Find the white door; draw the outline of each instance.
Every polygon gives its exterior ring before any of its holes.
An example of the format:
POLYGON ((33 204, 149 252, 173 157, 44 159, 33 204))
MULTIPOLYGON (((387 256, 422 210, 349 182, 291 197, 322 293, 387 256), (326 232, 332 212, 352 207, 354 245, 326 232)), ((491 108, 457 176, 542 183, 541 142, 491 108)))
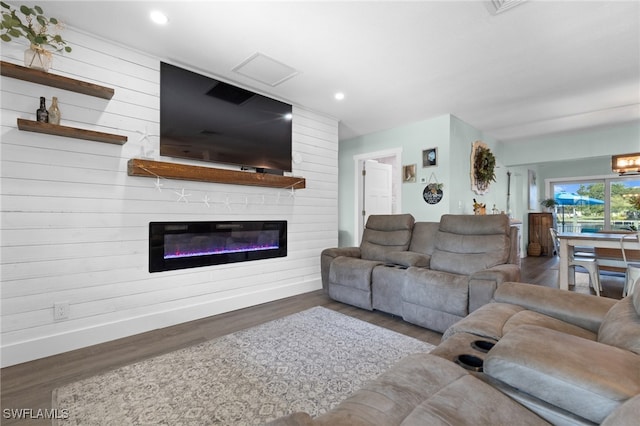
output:
POLYGON ((362 231, 370 214, 392 214, 392 165, 380 163, 374 160, 368 160, 364 163, 363 170, 363 192, 362 197, 363 203, 361 227, 359 225, 359 236, 358 241, 361 241, 362 231))

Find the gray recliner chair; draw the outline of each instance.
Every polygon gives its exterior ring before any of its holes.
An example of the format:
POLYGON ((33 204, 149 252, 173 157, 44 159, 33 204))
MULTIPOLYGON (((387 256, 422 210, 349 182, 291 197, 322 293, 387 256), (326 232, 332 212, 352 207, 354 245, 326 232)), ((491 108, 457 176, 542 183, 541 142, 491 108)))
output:
POLYGON ((389 253, 408 250, 410 244, 415 220, 411 214, 397 214, 395 215, 372 215, 368 218, 360 247, 329 248, 323 251, 321 257, 323 288, 332 299, 372 311, 372 275, 374 267, 387 263, 389 253))

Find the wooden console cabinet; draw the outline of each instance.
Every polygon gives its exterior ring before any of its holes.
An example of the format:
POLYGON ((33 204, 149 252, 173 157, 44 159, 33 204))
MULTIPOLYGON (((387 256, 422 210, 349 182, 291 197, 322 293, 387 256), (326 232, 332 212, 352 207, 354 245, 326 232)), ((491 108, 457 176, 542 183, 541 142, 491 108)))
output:
POLYGON ((529 244, 534 243, 539 243, 541 247, 541 255, 546 256, 553 256, 554 248, 549 229, 554 226, 552 213, 546 212, 542 212, 540 213, 529 213, 529 220, 528 224, 529 232, 529 244))

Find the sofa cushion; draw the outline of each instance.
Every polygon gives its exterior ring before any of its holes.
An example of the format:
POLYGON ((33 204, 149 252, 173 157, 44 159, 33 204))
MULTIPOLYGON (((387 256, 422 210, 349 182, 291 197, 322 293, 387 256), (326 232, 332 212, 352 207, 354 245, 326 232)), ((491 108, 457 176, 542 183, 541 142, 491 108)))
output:
POLYGON ((414 225, 413 232, 409 249, 410 251, 430 255, 433 253, 435 242, 435 238, 439 229, 440 223, 438 222, 416 222, 414 225))
POLYGON ((607 312, 598 332, 598 341, 605 344, 615 346, 621 348, 640 354, 640 317, 633 303, 633 297, 626 297, 618 302, 607 312))
POLYGON ((330 266, 329 277, 329 285, 336 284, 354 288, 365 291, 371 291, 371 286, 372 272, 374 267, 382 264, 382 262, 348 257, 341 256, 334 259, 330 266))
POLYGON ((418 305, 460 316, 466 316, 468 313, 468 277, 463 275, 449 274, 449 273, 427 269, 412 267, 406 270, 404 285, 402 288, 402 300, 418 305))
POLYGON ((508 215, 495 215, 473 216, 472 221, 468 215, 456 215, 446 214, 441 216, 439 227, 439 231, 458 234, 471 235, 492 235, 501 234, 506 236, 510 236, 510 225, 508 215))
POLYGON ((391 251, 404 251, 408 249, 411 239, 414 222, 413 216, 409 214, 402 214, 400 215, 373 215, 369 216, 363 235, 360 250, 362 259, 385 261, 386 254, 391 251))
POLYGON ((512 282, 506 282, 499 285, 494 294, 494 300, 498 302, 518 305, 530 310, 538 312, 578 326, 596 333, 608 311, 616 304, 616 300, 604 297, 595 297, 591 295, 572 292, 531 284, 512 282))
POLYGON ((599 423, 617 407, 630 398, 640 392, 640 376, 638 376, 638 356, 628 351, 571 335, 540 327, 526 325, 516 328, 505 335, 487 354, 484 364, 484 372, 493 378, 501 381, 519 390, 572 413, 576 413, 593 422, 599 423))
POLYGON ((632 302, 636 311, 637 314, 640 315, 640 285, 636 285, 634 288, 634 292, 631 295, 632 302))
POLYGON ((557 319, 534 311, 524 310, 513 315, 505 324, 502 331, 503 336, 510 332, 512 330, 523 325, 533 325, 569 334, 590 340, 596 340, 597 336, 593 332, 566 322, 557 319))
POLYGON ((502 337, 504 327, 508 320, 515 314, 525 309, 517 305, 502 303, 491 303, 481 307, 474 311, 472 315, 467 316, 447 329, 443 335, 442 339, 443 341, 458 333, 468 333, 497 340, 502 337))
POLYGON ((602 426, 612 426, 633 425, 637 425, 640 411, 640 393, 634 397, 628 400, 609 415, 601 425, 602 426))
POLYGON ((523 325, 535 325, 592 340, 596 340, 596 334, 591 331, 554 318, 537 312, 528 310, 520 306, 506 303, 493 302, 481 307, 446 330, 443 336, 443 341, 458 333, 467 333, 498 340, 513 329, 523 325))
POLYGON ((461 425, 541 425, 547 423, 496 389, 487 385, 469 374, 454 381, 417 406, 412 412, 400 425, 405 426, 446 425, 454 426, 461 425))
POLYGON ((474 217, 472 221, 466 215, 442 215, 430 264, 431 269, 457 274, 470 275, 476 272, 501 264, 508 263, 511 245, 509 221, 507 215, 493 215, 485 217, 474 217))
POLYGON ((512 424, 517 419, 518 424, 548 424, 538 417, 490 386, 476 378, 454 363, 428 354, 414 354, 401 360, 389 370, 357 391, 341 403, 333 410, 314 419, 314 424, 332 426, 341 425, 358 426, 363 425, 372 426, 455 425, 502 424, 512 424), (498 405, 500 410, 489 408, 498 405))

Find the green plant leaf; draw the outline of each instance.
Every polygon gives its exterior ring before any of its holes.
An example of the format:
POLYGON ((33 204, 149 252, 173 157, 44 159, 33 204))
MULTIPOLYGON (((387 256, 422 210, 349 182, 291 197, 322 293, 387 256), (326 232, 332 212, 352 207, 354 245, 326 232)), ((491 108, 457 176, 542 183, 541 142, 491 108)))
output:
POLYGON ((72 50, 72 48, 68 46, 67 46, 64 48, 65 52, 70 53, 72 50))
POLYGON ((3 8, 10 9, 11 7, 11 6, 4 2, 0 2, 0 4, 3 8))
POLYGON ((1 39, 6 42, 10 42, 12 40, 11 37, 6 34, 2 34, 1 36, 0 34, 0 39, 1 39))
POLYGON ((24 15, 28 16, 34 14, 35 14, 32 9, 24 5, 23 4, 20 8, 20 10, 24 15))
POLYGON ((57 25, 58 24, 58 20, 55 18, 50 18, 50 20, 49 20, 51 24, 57 25))
POLYGON ((37 12, 37 13, 42 15, 43 13, 43 9, 39 6, 35 5, 34 8, 37 12))

